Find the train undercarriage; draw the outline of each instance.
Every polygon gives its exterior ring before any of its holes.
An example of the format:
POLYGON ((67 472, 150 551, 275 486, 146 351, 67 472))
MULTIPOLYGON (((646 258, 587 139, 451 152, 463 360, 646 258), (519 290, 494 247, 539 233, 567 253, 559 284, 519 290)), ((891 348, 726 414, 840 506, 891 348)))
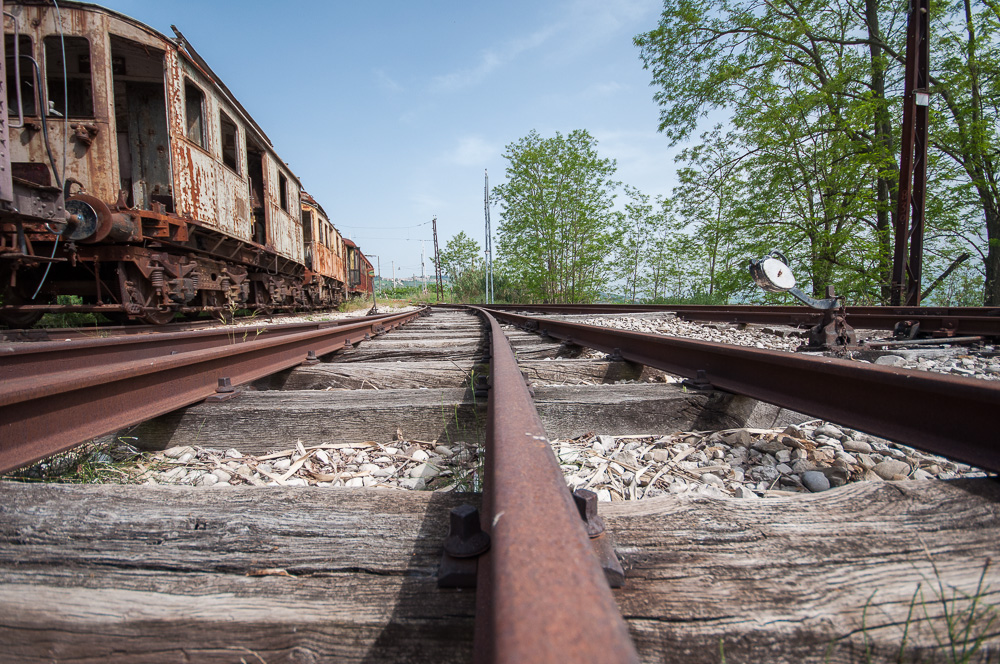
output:
POLYGON ((215 317, 229 317, 239 310, 255 310, 264 314, 282 311, 330 309, 344 300, 344 284, 334 279, 310 272, 304 266, 259 245, 238 240, 207 227, 158 211, 141 211, 118 208, 114 212, 91 199, 86 201, 102 217, 110 213, 112 221, 96 223, 110 228, 105 237, 116 240, 116 245, 75 240, 75 229, 18 220, 4 221, 0 235, 0 323, 20 327, 33 325, 44 313, 97 312, 116 322, 135 320, 152 324, 169 323, 178 313, 193 318, 205 313, 215 317), (57 303, 58 296, 77 296, 77 304, 57 303))

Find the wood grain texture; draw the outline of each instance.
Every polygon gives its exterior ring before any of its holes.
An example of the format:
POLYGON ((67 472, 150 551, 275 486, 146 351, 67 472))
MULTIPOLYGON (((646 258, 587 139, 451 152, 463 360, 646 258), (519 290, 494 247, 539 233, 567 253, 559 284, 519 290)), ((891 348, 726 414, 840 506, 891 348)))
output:
MULTIPOLYGON (((876 653, 870 661, 895 661, 912 601, 920 586, 925 603, 917 607, 910 622, 905 661, 948 661, 937 648, 937 637, 946 633, 938 582, 950 598, 952 586, 973 594, 987 559, 994 560, 987 573, 985 602, 1000 606, 1000 570, 995 566, 1000 549, 1000 484, 994 479, 942 482, 937 480, 853 484, 819 494, 764 500, 714 499, 691 497, 669 497, 631 503, 601 504, 601 513, 613 533, 627 576, 627 586, 616 595, 644 661, 718 662, 721 642, 728 662, 863 662, 866 634, 876 653)), ((999 617, 987 634, 994 658, 1000 646, 999 617)))
MULTIPOLYGON (((235 448, 244 453, 258 454, 274 449, 286 449, 298 439, 306 445, 330 442, 391 441, 399 428, 408 439, 481 442, 485 433, 485 401, 475 402, 469 388, 413 389, 322 391, 311 390, 246 392, 227 402, 215 403, 206 402, 147 421, 129 433, 141 449, 162 449, 176 445, 195 445, 220 449, 235 448)), ((687 392, 675 384, 619 384, 607 385, 535 387, 535 403, 549 437, 570 438, 590 432, 613 434, 662 434, 682 431, 745 426, 743 409, 731 413, 734 396, 719 392, 687 392)))
MULTIPOLYGON (((324 363, 300 366, 254 382, 254 388, 260 390, 397 389, 463 387, 472 372, 488 375, 488 365, 466 359, 449 361, 377 362, 367 364, 355 363, 324 363)), ((657 370, 625 362, 611 362, 600 360, 526 360, 519 363, 519 367, 532 385, 540 386, 558 384, 605 384, 623 380, 644 381, 663 374, 657 370)))
MULTIPOLYGON (((437 590, 433 579, 450 508, 476 496, 390 490, 70 486, 0 483, 0 649, 9 661, 62 662, 260 661, 279 662, 470 662, 474 593, 437 590)), ((864 662, 866 642, 876 651, 871 661, 895 661, 911 601, 920 583, 928 603, 911 617, 904 661, 940 661, 934 630, 942 631, 936 584, 974 592, 986 559, 1000 554, 1000 484, 990 479, 853 484, 819 494, 753 501, 671 496, 633 503, 600 505, 629 578, 616 597, 644 662, 718 662, 721 641, 727 662, 864 662)), ((1000 605, 1000 574, 991 566, 984 601, 1000 605)), ((988 647, 1000 649, 1000 625, 987 634, 988 647)))
POLYGON ((450 508, 478 497, 424 492, 260 489, 185 490, 177 487, 62 486, 0 483, 0 660, 22 662, 268 662, 470 662, 474 603, 473 592, 437 590, 435 578, 450 508))

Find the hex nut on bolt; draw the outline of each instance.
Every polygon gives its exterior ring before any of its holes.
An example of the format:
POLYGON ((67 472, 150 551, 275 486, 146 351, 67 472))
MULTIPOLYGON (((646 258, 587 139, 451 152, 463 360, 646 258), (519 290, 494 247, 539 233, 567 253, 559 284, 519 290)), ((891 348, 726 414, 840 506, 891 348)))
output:
POLYGON ((490 538, 488 534, 481 530, 480 519, 478 509, 467 504, 451 509, 449 535, 445 541, 444 548, 447 554, 455 558, 467 558, 477 556, 488 550, 490 546, 490 538))

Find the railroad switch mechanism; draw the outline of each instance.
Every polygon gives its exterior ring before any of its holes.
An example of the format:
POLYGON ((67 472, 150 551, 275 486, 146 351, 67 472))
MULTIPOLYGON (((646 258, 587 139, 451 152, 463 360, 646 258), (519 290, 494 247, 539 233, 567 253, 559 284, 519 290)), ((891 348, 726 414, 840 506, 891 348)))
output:
POLYGON ((610 588, 620 588, 624 586, 625 578, 624 571, 614 551, 614 542, 610 532, 606 531, 604 521, 598 514, 598 501, 596 492, 585 489, 578 489, 573 494, 573 498, 581 517, 585 521, 588 537, 590 538, 593 549, 599 560, 610 588))
POLYGON ((438 588, 475 588, 478 569, 478 557, 490 548, 490 535, 481 529, 479 510, 472 505, 464 504, 451 510, 449 534, 445 541, 441 564, 438 573, 438 588))
POLYGON ((827 298, 820 300, 811 297, 796 287, 796 281, 784 255, 773 249, 764 257, 750 261, 749 270, 754 280, 764 291, 772 293, 789 293, 808 306, 821 311, 823 315, 821 321, 809 330, 808 343, 797 350, 804 351, 829 351, 855 349, 859 348, 855 331, 846 321, 846 302, 844 297, 835 295, 833 285, 826 286, 827 298))

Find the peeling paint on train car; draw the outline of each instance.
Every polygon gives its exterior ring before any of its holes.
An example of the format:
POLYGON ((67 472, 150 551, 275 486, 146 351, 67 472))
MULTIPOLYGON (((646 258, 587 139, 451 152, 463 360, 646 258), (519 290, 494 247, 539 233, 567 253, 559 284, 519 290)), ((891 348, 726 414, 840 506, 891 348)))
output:
POLYGON ((320 206, 308 194, 302 193, 302 209, 309 214, 308 218, 312 225, 308 235, 312 238, 308 248, 312 260, 311 268, 313 272, 335 279, 339 282, 344 283, 346 279, 344 268, 343 245, 338 231, 329 220, 320 206))
POLYGON ((272 154, 268 153, 266 160, 266 188, 269 240, 274 250, 299 262, 304 261, 304 253, 300 213, 300 192, 298 182, 277 163, 272 154), (286 189, 285 194, 286 211, 281 205, 281 186, 283 177, 286 189))
MULTIPOLYGON (((113 117, 109 101, 110 85, 104 76, 94 74, 111 68, 107 66, 109 58, 107 38, 108 16, 66 9, 61 12, 61 25, 57 21, 53 7, 13 5, 4 9, 11 12, 21 26, 29 26, 46 36, 59 35, 60 28, 65 35, 86 38, 87 49, 76 58, 68 57, 67 67, 70 76, 90 83, 92 113, 71 115, 66 122, 60 114, 48 113, 49 144, 57 167, 61 172, 64 155, 66 160, 66 177, 79 181, 87 192, 100 198, 114 200, 118 192, 115 162, 112 158, 115 148, 113 117), (90 72, 75 71, 89 64, 90 72)), ((52 175, 51 185, 58 186, 47 153, 39 115, 25 117, 26 127, 9 129, 12 163, 44 165, 52 175)), ((39 63, 41 77, 32 84, 40 92, 47 89, 48 77, 46 68, 50 65, 58 70, 61 81, 61 62, 46 60, 44 40, 32 40, 30 55, 39 63)), ((5 33, 13 33, 12 19, 4 17, 5 33)), ((21 73, 33 71, 28 60, 24 59, 21 73)), ((41 104, 36 103, 36 109, 51 96, 43 93, 41 104)))

